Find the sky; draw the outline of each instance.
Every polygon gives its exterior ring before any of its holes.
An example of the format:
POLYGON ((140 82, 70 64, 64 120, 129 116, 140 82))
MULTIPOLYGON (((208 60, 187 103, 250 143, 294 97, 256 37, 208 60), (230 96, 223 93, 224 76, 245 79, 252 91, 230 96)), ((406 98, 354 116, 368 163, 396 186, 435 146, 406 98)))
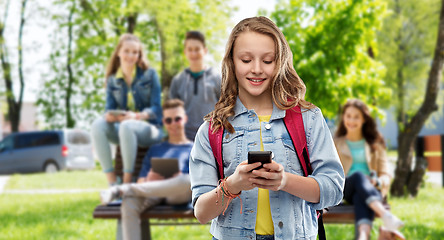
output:
POLYGON ((274 5, 276 4, 276 0, 232 0, 233 5, 237 6, 239 7, 239 11, 234 14, 233 13, 232 19, 234 23, 237 23, 244 18, 256 16, 258 10, 260 9, 264 9, 268 11, 274 10, 274 5))
MULTIPOLYGON (((30 20, 26 22, 23 41, 24 49, 24 59, 25 91, 24 98, 24 102, 35 102, 37 92, 44 73, 49 71, 47 60, 51 50, 51 46, 48 40, 50 37, 52 27, 49 20, 45 21, 43 17, 36 15, 38 13, 28 12, 27 16, 30 20)), ((232 26, 226 26, 230 29, 241 20, 248 17, 256 16, 258 9, 265 9, 269 11, 273 10, 276 0, 231 0, 232 6, 237 6, 238 10, 232 16, 232 26)), ((18 36, 18 31, 20 19, 20 1, 11 0, 9 8, 9 14, 7 20, 7 27, 5 31, 12 36, 18 36)), ((9 49, 16 49, 18 45, 17 39, 8 39, 7 44, 9 49)), ((14 50, 9 53, 10 62, 17 63, 17 51, 14 50)), ((34 1, 28 1, 27 9, 35 9, 37 3, 34 1)), ((18 79, 17 69, 14 67, 13 79, 18 79)), ((43 6, 49 5, 47 1, 39 1, 38 5, 43 6)), ((19 89, 17 80, 14 89, 17 95, 19 89)), ((2 21, 3 19, 4 9, 1 9, 0 12, 2 21)), ((227 39, 229 33, 227 31, 227 39)), ((226 46, 220 46, 223 48, 226 46)))

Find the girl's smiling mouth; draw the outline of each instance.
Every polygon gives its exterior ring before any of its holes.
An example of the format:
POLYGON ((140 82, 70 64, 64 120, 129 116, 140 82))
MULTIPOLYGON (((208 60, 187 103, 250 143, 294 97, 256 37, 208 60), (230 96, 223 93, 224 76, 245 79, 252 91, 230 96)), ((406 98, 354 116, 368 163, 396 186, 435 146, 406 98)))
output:
POLYGON ((255 83, 259 83, 266 80, 266 78, 247 78, 247 80, 248 80, 255 83))

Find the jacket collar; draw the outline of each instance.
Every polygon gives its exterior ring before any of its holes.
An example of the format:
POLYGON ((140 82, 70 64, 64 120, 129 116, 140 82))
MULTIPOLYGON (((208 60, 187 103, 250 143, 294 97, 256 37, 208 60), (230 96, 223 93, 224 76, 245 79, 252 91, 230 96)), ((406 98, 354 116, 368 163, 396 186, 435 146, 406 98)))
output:
MULTIPOLYGON (((250 111, 255 111, 253 110, 248 110, 243 104, 239 98, 240 97, 237 97, 236 102, 234 109, 234 116, 231 117, 231 120, 235 119, 237 117, 242 114, 246 113, 250 111)), ((286 111, 278 108, 273 102, 273 110, 271 116, 270 121, 284 118, 286 114, 286 111)))
MULTIPOLYGON (((144 72, 140 67, 136 66, 132 74, 133 80, 132 84, 142 77, 144 73, 144 72)), ((114 77, 118 82, 119 80, 121 84, 122 83, 124 82, 123 76, 123 72, 122 74, 121 68, 119 68, 116 73, 114 77)))

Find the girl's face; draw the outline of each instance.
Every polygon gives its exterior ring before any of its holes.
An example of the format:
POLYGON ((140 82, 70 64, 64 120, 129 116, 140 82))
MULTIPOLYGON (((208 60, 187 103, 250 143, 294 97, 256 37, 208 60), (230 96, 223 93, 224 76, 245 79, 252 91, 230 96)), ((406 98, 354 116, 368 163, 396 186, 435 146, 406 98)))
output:
POLYGON ((131 67, 135 65, 139 59, 140 51, 140 43, 130 40, 126 40, 128 41, 123 41, 120 49, 118 52, 118 56, 120 60, 121 67, 131 67))
POLYGON ((347 131, 347 133, 362 132, 362 127, 365 122, 362 112, 357 108, 352 106, 349 106, 345 111, 343 117, 343 119, 344 125, 347 131))
POLYGON ((271 90, 270 86, 272 81, 276 66, 275 57, 275 44, 272 38, 266 35, 254 32, 248 31, 239 35, 235 41, 233 52, 233 59, 235 70, 235 74, 239 87, 239 97, 242 99, 256 99, 259 97, 271 98, 271 90))

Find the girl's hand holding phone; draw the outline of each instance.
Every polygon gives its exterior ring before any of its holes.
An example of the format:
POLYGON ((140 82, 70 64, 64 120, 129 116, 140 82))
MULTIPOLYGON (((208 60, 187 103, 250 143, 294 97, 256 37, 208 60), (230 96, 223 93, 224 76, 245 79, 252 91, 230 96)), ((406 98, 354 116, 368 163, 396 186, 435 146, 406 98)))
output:
POLYGON ((252 171, 253 175, 249 180, 253 185, 253 186, 265 189, 276 191, 280 190, 285 186, 287 179, 286 173, 283 166, 274 161, 270 163, 264 164, 262 169, 254 170, 252 171))
POLYGON ((235 171, 232 175, 227 178, 227 182, 229 189, 230 192, 236 194, 242 191, 246 190, 250 190, 256 187, 248 180, 254 176, 252 172, 253 169, 259 167, 262 163, 258 162, 252 164, 248 164, 246 160, 237 166, 235 171))
POLYGON ((127 111, 126 114, 121 116, 123 118, 119 121, 127 120, 136 119, 137 114, 136 113, 131 111, 127 111))
POLYGON ((120 121, 118 120, 118 116, 116 115, 114 115, 110 113, 105 113, 105 120, 108 122, 116 122, 120 121))
POLYGON ((128 112, 121 110, 111 110, 105 113, 105 118, 107 122, 122 122, 122 121, 127 119, 128 117, 128 112))

